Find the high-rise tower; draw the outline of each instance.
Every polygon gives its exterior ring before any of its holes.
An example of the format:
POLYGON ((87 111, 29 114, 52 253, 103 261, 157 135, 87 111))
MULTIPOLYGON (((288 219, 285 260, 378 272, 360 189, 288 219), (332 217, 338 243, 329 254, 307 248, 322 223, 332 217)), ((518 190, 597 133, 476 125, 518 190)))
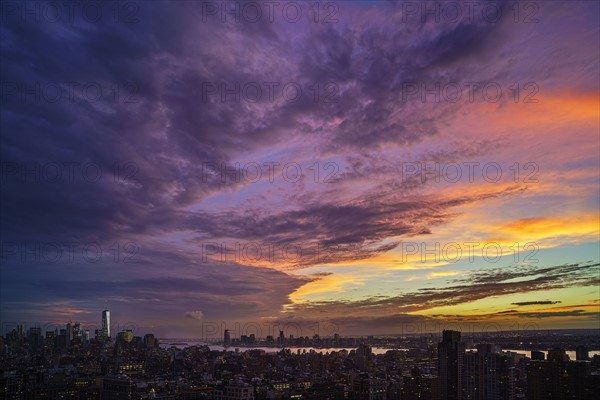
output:
POLYGON ((107 339, 110 338, 110 311, 106 308, 102 313, 102 331, 103 337, 107 339))
POLYGON ((462 400, 462 374, 465 350, 465 343, 461 341, 461 333, 457 331, 444 330, 443 335, 442 342, 438 343, 438 368, 440 381, 441 395, 441 400, 462 400))

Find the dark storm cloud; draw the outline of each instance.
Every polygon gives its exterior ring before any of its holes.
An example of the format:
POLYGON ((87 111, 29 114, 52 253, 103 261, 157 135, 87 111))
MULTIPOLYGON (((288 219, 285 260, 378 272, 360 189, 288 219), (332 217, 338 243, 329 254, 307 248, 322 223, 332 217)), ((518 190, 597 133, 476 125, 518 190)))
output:
MULTIPOLYGON (((98 102, 61 100, 55 103, 28 98, 25 102, 15 96, 3 100, 3 161, 32 167, 33 163, 93 163, 102 169, 105 177, 114 171, 112 166, 134 164, 136 185, 116 185, 111 176, 97 183, 67 185, 63 181, 50 185, 45 182, 22 185, 9 178, 5 183, 3 217, 7 217, 7 231, 26 235, 50 229, 59 230, 61 235, 98 236, 139 230, 135 225, 152 209, 166 209, 224 185, 211 186, 201 181, 201 162, 226 162, 228 149, 239 144, 233 138, 247 134, 236 127, 235 105, 220 105, 201 104, 195 83, 202 81, 218 81, 226 78, 244 82, 249 80, 249 76, 237 76, 235 66, 226 64, 216 55, 201 60, 212 60, 214 73, 204 76, 185 67, 173 74, 167 73, 163 82, 157 79, 161 71, 173 69, 167 64, 171 55, 180 55, 186 38, 184 26, 195 21, 176 7, 162 4, 161 10, 143 7, 140 23, 131 25, 100 23, 81 26, 44 23, 22 25, 13 20, 1 29, 8 39, 3 47, 3 83, 15 83, 29 89, 39 85, 73 83, 80 86, 91 83, 100 87, 104 95, 98 102), (165 114, 165 119, 148 124, 158 114, 165 114), (164 128, 167 120, 173 120, 171 130, 164 128), (64 35, 69 36, 69 46, 63 46, 64 35), (114 87, 120 88, 119 98, 115 99, 114 87)), ((247 144, 257 143, 257 134, 247 144)))
MULTIPOLYGON (((215 180, 202 181, 202 163, 228 164, 239 147, 251 149, 282 140, 293 132, 288 127, 300 124, 300 119, 313 119, 315 126, 299 134, 314 137, 332 117, 342 121, 329 135, 330 143, 358 148, 375 147, 388 142, 411 143, 420 140, 422 132, 435 133, 436 120, 447 112, 433 110, 427 120, 416 119, 414 111, 396 103, 401 86, 397 74, 402 71, 402 80, 417 78, 425 65, 440 63, 449 57, 462 58, 491 40, 489 33, 500 28, 493 24, 437 26, 431 27, 415 23, 394 24, 401 14, 381 15, 382 26, 364 31, 344 23, 313 27, 304 35, 285 36, 294 26, 271 24, 223 24, 213 20, 199 24, 199 8, 169 3, 150 6, 140 3, 139 23, 121 25, 107 18, 97 22, 21 24, 11 19, 2 29, 7 39, 3 47, 3 80, 32 88, 38 83, 98 83, 106 95, 96 102, 63 100, 56 103, 10 98, 3 102, 3 160, 23 165, 70 162, 99 165, 103 172, 103 180, 91 184, 39 183, 22 185, 10 178, 5 184, 3 218, 11 235, 56 235, 105 239, 114 235, 130 235, 151 229, 148 222, 177 217, 179 208, 200 200, 205 196, 240 184, 215 180), (318 103, 304 95, 298 103, 261 101, 249 107, 234 101, 221 102, 218 95, 203 102, 203 83, 226 84, 269 81, 313 84, 333 81, 340 87, 339 103, 318 103), (389 40, 386 35, 392 26, 402 31, 423 30, 424 35, 417 45, 400 34, 389 40), (272 46, 265 56, 273 57, 268 69, 251 57, 258 44, 272 46), (131 167, 131 185, 113 179, 115 165, 131 167), (288 59, 301 61, 289 70, 275 61, 288 59), (117 85, 122 93, 116 103, 109 92, 117 85), (288 46, 289 42, 311 46, 299 52, 288 46), (232 52, 224 44, 236 43, 232 52), (133 103, 124 102, 124 97, 135 99, 133 103)), ((404 234, 404 228, 389 230, 404 234)), ((361 239, 348 236, 349 241, 361 239)))
MULTIPOLYGON (((373 195, 373 198, 346 204, 329 204, 325 203, 309 204, 298 210, 284 211, 251 209, 218 213, 200 213, 191 214, 183 221, 178 221, 180 226, 198 233, 202 242, 227 238, 255 242, 263 241, 280 246, 293 245, 314 249, 318 247, 325 251, 318 256, 319 262, 338 262, 344 260, 365 259, 378 253, 389 251, 397 246, 398 242, 382 244, 385 238, 404 236, 408 237, 425 233, 430 227, 450 221, 456 215, 451 212, 452 207, 486 199, 515 194, 515 188, 509 188, 504 191, 476 196, 454 198, 449 200, 426 197, 416 197, 410 201, 398 199, 395 193, 373 195)), ((315 263, 315 254, 310 254, 305 258, 296 260, 298 265, 315 263)))

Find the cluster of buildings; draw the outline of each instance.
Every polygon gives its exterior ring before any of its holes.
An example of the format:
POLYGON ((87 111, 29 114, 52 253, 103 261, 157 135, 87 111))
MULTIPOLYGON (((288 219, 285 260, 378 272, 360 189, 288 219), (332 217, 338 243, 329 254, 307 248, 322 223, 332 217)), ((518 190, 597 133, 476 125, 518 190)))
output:
POLYGON ((231 331, 225 328, 222 345, 226 347, 243 347, 262 346, 295 347, 316 346, 324 348, 345 348, 356 347, 360 342, 358 338, 343 338, 337 333, 328 338, 321 338, 317 333, 311 337, 307 336, 301 336, 295 337, 291 333, 287 338, 283 331, 279 331, 279 336, 267 335, 264 339, 257 338, 255 334, 246 335, 242 334, 238 339, 231 336, 231 331))
MULTIPOLYGON (((63 350, 73 347, 79 348, 90 341, 90 329, 81 329, 81 324, 77 322, 73 323, 69 322, 63 329, 46 330, 43 334, 41 327, 30 327, 26 333, 23 325, 19 323, 13 331, 8 332, 5 338, 0 337, 1 342, 5 346, 4 353, 19 347, 26 345, 28 349, 34 352, 41 349, 49 344, 54 348, 63 350)), ((110 311, 105 309, 102 313, 102 329, 96 329, 94 337, 98 341, 106 341, 110 340, 110 311)))
POLYGON ((503 352, 498 348, 490 344, 481 344, 476 346, 476 351, 466 351, 460 332, 454 331, 443 331, 442 341, 438 345, 438 364, 439 392, 426 398, 448 400, 559 400, 595 400, 600 398, 600 357, 596 356, 590 361, 587 348, 581 346, 577 348, 576 361, 571 361, 564 349, 555 348, 548 351, 547 360, 545 353, 540 351, 532 351, 530 359, 516 352, 503 352))
MULTIPOLYGON (((109 310, 102 313, 102 327, 92 338, 76 323, 59 330, 46 332, 43 338, 38 328, 30 328, 26 333, 21 325, 0 339, 0 399, 10 400, 49 399, 122 400, 155 399, 253 400, 282 399, 326 400, 596 400, 600 391, 600 355, 590 360, 584 347, 578 349, 577 360, 571 361, 564 350, 552 349, 547 352, 531 351, 531 358, 519 353, 503 351, 491 344, 466 345, 458 331, 444 331, 441 340, 434 335, 406 339, 403 350, 393 349, 376 353, 371 346, 371 338, 362 339, 330 338, 336 343, 358 343, 355 348, 335 351, 311 348, 281 349, 214 350, 206 345, 162 348, 152 333, 138 338, 131 330, 124 330, 111 337, 109 310)), ((258 338, 233 338, 226 330, 223 344, 253 344, 258 338)), ((300 338, 286 338, 281 331, 274 343, 297 344, 300 338)))

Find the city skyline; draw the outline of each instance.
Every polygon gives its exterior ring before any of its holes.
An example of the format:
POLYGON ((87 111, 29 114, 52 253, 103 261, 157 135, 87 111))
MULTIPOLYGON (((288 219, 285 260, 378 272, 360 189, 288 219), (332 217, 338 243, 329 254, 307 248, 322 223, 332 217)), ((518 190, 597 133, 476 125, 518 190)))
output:
POLYGON ((470 13, 464 2, 434 2, 430 9, 409 1, 277 3, 206 2, 97 3, 98 15, 84 7, 53 14, 44 1, 26 9, 18 2, 2 2, 1 131, 0 323, 5 331, 19 324, 50 326, 75 321, 113 335, 122 328, 154 333, 159 337, 198 337, 211 323, 234 331, 237 324, 266 332, 280 326, 310 334, 355 336, 463 331, 597 329, 600 323, 600 136, 599 2, 488 2, 470 13))
MULTIPOLYGON (((434 326, 429 329, 418 330, 412 325, 410 330, 390 334, 372 335, 340 335, 335 326, 329 326, 325 334, 313 325, 312 330, 303 330, 302 326, 295 324, 280 325, 271 323, 265 324, 264 329, 255 323, 229 325, 223 321, 219 322, 205 321, 201 330, 191 337, 156 337, 157 341, 172 344, 191 346, 195 345, 222 344, 224 349, 238 347, 253 349, 263 346, 284 348, 298 346, 303 347, 316 345, 312 340, 323 341, 316 346, 325 350, 345 347, 352 348, 360 341, 377 339, 384 340, 401 340, 408 337, 441 337, 443 343, 461 341, 461 332, 448 329, 442 326, 434 326), (353 339, 349 344, 343 345, 337 342, 346 339, 353 339), (453 332, 459 332, 457 337, 453 332)), ((141 329, 134 324, 110 326, 110 309, 104 308, 100 315, 99 324, 83 325, 77 320, 62 324, 53 324, 47 325, 19 323, 15 326, 8 322, 3 324, 0 336, 16 334, 24 338, 34 331, 42 337, 53 340, 59 333, 66 335, 67 343, 77 337, 89 342, 92 338, 101 343, 121 339, 121 335, 126 332, 133 338, 151 335, 154 339, 154 332, 141 329)), ((463 332, 471 344, 470 350, 475 350, 474 343, 494 343, 500 338, 513 339, 521 337, 538 338, 545 335, 558 336, 571 334, 592 337, 600 335, 600 327, 595 329, 497 330, 471 330, 463 332)), ((591 354, 600 356, 600 347, 597 343, 589 348, 591 354)), ((536 345, 524 350, 535 352, 536 345)), ((443 354, 439 347, 438 353, 443 354)), ((568 350, 574 354, 575 350, 568 350)), ((448 350, 444 348, 444 354, 448 350)))
MULTIPOLYGON (((598 333, 561 333, 506 335, 491 333, 485 336, 463 336, 461 331, 445 330, 436 335, 387 338, 344 338, 337 335, 332 339, 286 336, 281 330, 277 339, 270 335, 265 343, 255 340, 254 335, 237 340, 232 338, 228 329, 223 332, 222 347, 204 343, 193 344, 162 342, 152 334, 136 335, 129 329, 121 330, 113 339, 98 329, 93 339, 81 330, 79 323, 69 324, 59 331, 42 333, 41 328, 18 326, 5 336, 0 336, 0 367, 4 372, 0 377, 0 394, 13 399, 44 398, 50 395, 83 399, 124 399, 267 400, 293 398, 311 400, 547 400, 597 400, 600 386, 600 351, 590 351, 590 346, 596 346, 598 333), (521 345, 530 345, 529 350, 507 350, 521 345), (77 369, 70 363, 77 359, 77 369)), ((107 315, 104 309, 102 319, 107 315)))
MULTIPOLYGON (((455 366, 463 361, 456 359, 456 352, 463 353, 468 350, 480 350, 477 344, 486 344, 496 349, 507 348, 498 343, 511 342, 513 347, 526 347, 515 351, 526 351, 531 353, 531 359, 536 359, 534 353, 544 353, 556 348, 565 349, 574 355, 579 352, 581 345, 561 343, 562 347, 557 347, 561 336, 577 336, 576 340, 583 338, 590 340, 600 334, 600 329, 531 330, 515 331, 456 331, 443 328, 439 331, 405 332, 401 334, 345 336, 334 330, 323 336, 317 330, 306 335, 296 325, 290 334, 289 326, 273 325, 265 333, 254 324, 254 333, 238 324, 232 327, 222 324, 209 323, 211 336, 199 336, 187 338, 174 338, 156 337, 153 332, 139 331, 135 325, 110 327, 110 310, 104 309, 101 314, 101 324, 98 330, 92 326, 82 326, 79 321, 71 321, 62 325, 47 325, 47 326, 19 324, 15 326, 4 324, 0 342, 14 335, 26 342, 31 339, 32 334, 48 340, 53 346, 52 340, 57 340, 59 334, 64 336, 64 346, 70 348, 70 343, 78 338, 87 347, 93 342, 110 346, 123 340, 123 334, 127 335, 129 343, 133 339, 151 336, 159 344, 191 347, 201 345, 223 344, 223 351, 238 351, 237 347, 248 349, 260 349, 264 346, 282 349, 289 347, 305 347, 336 351, 343 348, 351 349, 362 343, 377 341, 386 345, 379 349, 396 350, 398 343, 408 338, 419 339, 440 337, 441 341, 438 345, 437 352, 440 359, 452 360, 444 365, 437 365, 438 371, 460 369, 455 366), (541 345, 549 337, 553 337, 554 345, 541 345), (522 342, 523 338, 531 340, 528 344, 522 342), (539 351, 545 347, 549 350, 539 351)), ((596 355, 600 357, 600 346, 591 340, 585 348, 585 358, 577 355, 577 359, 587 359, 596 355)))

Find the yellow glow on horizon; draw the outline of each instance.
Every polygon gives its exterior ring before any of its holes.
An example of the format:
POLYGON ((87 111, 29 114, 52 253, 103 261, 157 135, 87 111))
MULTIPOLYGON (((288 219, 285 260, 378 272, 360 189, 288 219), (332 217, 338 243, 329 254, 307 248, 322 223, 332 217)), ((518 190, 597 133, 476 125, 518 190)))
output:
POLYGON ((288 296, 293 303, 301 303, 305 302, 316 295, 326 293, 330 294, 335 293, 337 294, 344 293, 351 288, 364 286, 364 282, 357 276, 352 274, 334 274, 323 276, 318 279, 301 286, 288 296))
POLYGON ((454 305, 437 307, 412 313, 429 316, 440 315, 460 315, 466 318, 502 319, 520 312, 556 312, 581 309, 587 312, 598 312, 600 305, 597 298, 597 289, 594 293, 591 287, 574 287, 554 289, 550 292, 544 290, 493 296, 454 305), (555 304, 544 305, 536 304, 519 306, 518 303, 536 301, 555 301, 560 301, 555 304), (515 312, 500 314, 494 313, 503 312, 515 310, 515 312))

